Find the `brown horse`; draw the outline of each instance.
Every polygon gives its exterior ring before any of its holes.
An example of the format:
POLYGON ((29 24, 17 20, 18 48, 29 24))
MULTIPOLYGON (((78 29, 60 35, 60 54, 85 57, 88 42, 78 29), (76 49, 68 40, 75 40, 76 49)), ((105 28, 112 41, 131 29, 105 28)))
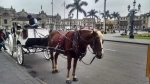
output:
POLYGON ((90 30, 78 30, 78 32, 77 30, 75 34, 75 31, 62 32, 56 31, 51 32, 48 39, 50 40, 48 41, 49 47, 54 47, 55 49, 50 51, 52 64, 52 73, 56 73, 58 72, 57 61, 58 55, 61 53, 58 51, 56 51, 55 56, 53 56, 53 52, 58 49, 61 49, 65 51, 64 55, 68 56, 67 57, 67 71, 68 69, 67 74, 66 83, 69 84, 71 83, 69 75, 70 75, 71 63, 73 57, 74 59, 73 70, 72 74, 73 78, 73 81, 78 81, 76 74, 75 75, 77 63, 78 60, 83 58, 85 56, 86 52, 87 46, 90 45, 93 51, 96 55, 97 58, 100 59, 103 57, 103 41, 102 43, 103 36, 101 32, 100 31, 90 30), (76 41, 75 39, 76 37, 76 41))

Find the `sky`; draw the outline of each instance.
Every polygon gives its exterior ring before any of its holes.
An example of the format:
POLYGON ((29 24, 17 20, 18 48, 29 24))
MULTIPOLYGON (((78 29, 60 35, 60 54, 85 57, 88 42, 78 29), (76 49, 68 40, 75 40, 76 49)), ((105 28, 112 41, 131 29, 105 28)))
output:
MULTIPOLYGON (((41 10, 41 4, 42 6, 42 10, 46 12, 46 13, 50 15, 52 14, 52 6, 51 4, 52 0, 0 0, 0 6, 4 7, 5 8, 10 8, 11 6, 16 9, 17 12, 21 11, 23 9, 29 13, 39 13, 41 10)), ((129 13, 128 12, 127 6, 130 5, 131 5, 131 8, 133 8, 133 1, 135 0, 106 0, 106 10, 109 10, 111 14, 112 13, 115 12, 119 12, 121 16, 125 16, 129 13)), ((103 12, 104 8, 104 0, 98 0, 100 1, 95 4, 95 0, 81 0, 84 1, 88 2, 88 6, 84 6, 83 9, 85 9, 86 12, 91 11, 89 10, 94 9, 98 11, 103 12)), ((53 5, 54 10, 53 11, 54 11, 54 15, 58 13, 60 14, 63 19, 64 17, 64 7, 62 5, 64 1, 65 1, 67 5, 68 4, 73 3, 74 0, 54 0, 53 1, 54 7, 53 5)), ((146 13, 144 12, 149 12, 150 10, 150 0, 136 0, 136 8, 139 8, 137 7, 140 2, 141 6, 141 12, 139 12, 139 14, 146 13)), ((65 18, 68 18, 68 14, 70 9, 65 9, 65 18)), ((79 18, 81 19, 85 16, 81 13, 79 13, 79 18)), ((76 11, 74 11, 73 14, 74 14, 74 18, 76 18, 76 11)), ((100 14, 98 12, 97 16, 99 16, 101 18, 100 14)))

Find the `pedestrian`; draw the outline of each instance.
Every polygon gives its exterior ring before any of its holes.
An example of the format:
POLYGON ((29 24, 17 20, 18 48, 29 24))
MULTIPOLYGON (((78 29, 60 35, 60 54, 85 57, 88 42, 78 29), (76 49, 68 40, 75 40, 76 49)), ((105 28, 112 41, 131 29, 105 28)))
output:
POLYGON ((3 29, 0 29, 0 51, 3 51, 1 50, 3 46, 4 50, 7 50, 4 43, 5 41, 5 34, 3 33, 3 29))

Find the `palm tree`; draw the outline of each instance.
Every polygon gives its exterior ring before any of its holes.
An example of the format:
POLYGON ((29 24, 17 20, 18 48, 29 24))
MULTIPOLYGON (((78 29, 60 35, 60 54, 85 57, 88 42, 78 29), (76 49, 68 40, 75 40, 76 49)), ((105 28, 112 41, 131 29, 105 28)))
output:
POLYGON ((96 17, 97 19, 98 17, 96 14, 99 12, 94 9, 93 9, 88 12, 86 13, 88 13, 87 17, 90 16, 92 16, 92 18, 96 17))
POLYGON ((66 7, 66 9, 72 8, 69 13, 71 13, 75 11, 76 9, 77 11, 77 20, 78 18, 78 13, 80 12, 84 14, 85 17, 86 15, 86 11, 81 7, 83 6, 87 6, 89 4, 85 1, 77 0, 74 0, 74 3, 68 4, 66 7))
POLYGON ((112 18, 117 19, 121 16, 120 15, 118 12, 114 12, 110 15, 112 15, 112 18))
POLYGON ((96 3, 100 0, 95 0, 95 4, 96 3))
MULTIPOLYGON (((110 13, 109 14, 109 10, 108 10, 105 12, 105 17, 103 12, 102 14, 101 12, 102 18, 106 17, 104 18, 107 19, 109 18, 112 19, 112 17, 110 13)), ((105 26, 106 24, 106 20, 105 21, 105 26)))
MULTIPOLYGON (((111 14, 110 15, 109 10, 107 10, 105 14, 106 14, 105 17, 107 20, 108 18, 112 19, 111 14)), ((104 17, 104 13, 101 13, 102 17, 103 19, 104 17)))
POLYGON ((113 19, 117 20, 117 24, 119 24, 119 20, 120 14, 118 12, 114 12, 111 14, 112 18, 115 18, 113 19))
MULTIPOLYGON (((98 20, 98 16, 95 14, 99 12, 94 9, 93 9, 88 12, 86 13, 88 13, 87 17, 90 16, 92 16, 92 20, 93 18, 95 21, 95 16, 98 20)), ((93 26, 94 28, 94 24, 93 22, 93 26)))

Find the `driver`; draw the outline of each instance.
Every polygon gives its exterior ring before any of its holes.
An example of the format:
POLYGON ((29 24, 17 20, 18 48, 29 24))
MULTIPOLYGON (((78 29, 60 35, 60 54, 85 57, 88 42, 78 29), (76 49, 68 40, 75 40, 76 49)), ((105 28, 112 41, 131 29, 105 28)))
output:
POLYGON ((37 21, 38 23, 37 19, 32 17, 32 15, 28 15, 27 18, 29 19, 29 23, 28 27, 34 28, 38 28, 38 24, 37 21))

